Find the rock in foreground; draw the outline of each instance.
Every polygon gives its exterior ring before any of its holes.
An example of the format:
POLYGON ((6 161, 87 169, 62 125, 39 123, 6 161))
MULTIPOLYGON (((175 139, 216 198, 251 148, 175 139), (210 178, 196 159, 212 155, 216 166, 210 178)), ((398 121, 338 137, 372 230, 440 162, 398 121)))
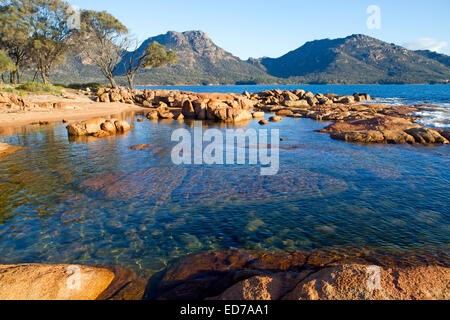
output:
POLYGON ((143 296, 145 283, 137 278, 133 272, 121 268, 107 267, 98 267, 71 265, 22 264, 20 265, 0 265, 0 300, 104 300, 139 299, 143 296))
POLYGON ((95 300, 101 293, 105 291, 114 279, 114 273, 106 269, 80 266, 55 265, 24 264, 26 265, 6 265, 0 266, 0 300, 95 300), (73 272, 80 271, 79 275, 73 272))
POLYGON ((381 268, 380 287, 375 289, 376 282, 370 282, 372 276, 368 271, 368 265, 346 264, 340 266, 325 268, 319 272, 305 271, 298 273, 284 272, 271 275, 257 276, 239 282, 214 299, 221 300, 356 300, 446 300, 450 298, 449 284, 450 280, 450 273, 448 268, 436 266, 430 266, 399 268, 381 268))
POLYGON ((156 284, 149 285, 144 297, 148 299, 179 300, 217 299, 222 300, 371 300, 375 299, 392 300, 409 300, 450 299, 450 272, 448 255, 440 253, 435 255, 426 255, 418 253, 405 253, 399 256, 389 252, 363 249, 345 250, 325 249, 307 252, 281 253, 256 252, 241 250, 226 250, 202 253, 188 257, 177 262, 165 271, 156 284), (378 270, 381 277, 376 277, 378 270))
POLYGON ((101 118, 97 118, 70 124, 67 127, 69 136, 92 136, 100 138, 116 134, 117 133, 124 133, 129 131, 132 127, 126 121, 122 120, 112 119, 108 120, 101 118))

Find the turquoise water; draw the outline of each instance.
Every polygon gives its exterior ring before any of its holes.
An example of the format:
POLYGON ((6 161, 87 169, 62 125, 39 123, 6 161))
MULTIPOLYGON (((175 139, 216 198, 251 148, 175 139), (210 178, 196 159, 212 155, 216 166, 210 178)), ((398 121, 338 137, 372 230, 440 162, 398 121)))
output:
MULTIPOLYGON (((33 262, 117 265, 129 267, 146 277, 165 267, 171 260, 196 252, 226 248, 262 249, 288 251, 347 246, 359 246, 400 250, 448 251, 450 240, 450 211, 448 198, 450 193, 450 146, 433 147, 393 145, 360 145, 331 140, 328 135, 313 132, 329 124, 308 119, 287 118, 264 128, 280 130, 280 137, 288 140, 281 142, 279 175, 261 178, 258 165, 190 166, 174 166, 171 160, 171 149, 176 143, 170 140, 173 130, 180 128, 192 129, 192 122, 136 122, 141 115, 131 113, 121 115, 135 126, 127 135, 86 141, 69 141, 65 127, 61 124, 44 127, 29 127, 2 134, 0 140, 25 147, 0 161, 0 263, 18 263, 33 262), (129 150, 131 146, 144 143, 153 145, 146 151, 129 150)), ((223 126, 211 122, 203 126, 225 130, 223 126)), ((261 128, 255 120, 242 128, 261 128)), ((321 91, 339 92, 335 88, 321 91)))

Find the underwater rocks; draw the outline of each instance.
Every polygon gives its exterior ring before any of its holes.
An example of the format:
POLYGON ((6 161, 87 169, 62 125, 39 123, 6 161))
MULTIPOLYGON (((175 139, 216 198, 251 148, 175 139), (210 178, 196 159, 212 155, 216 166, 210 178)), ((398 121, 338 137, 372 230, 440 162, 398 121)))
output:
POLYGON ((287 197, 310 198, 339 193, 346 190, 346 183, 339 179, 309 171, 296 168, 281 168, 279 174, 274 176, 261 176, 258 168, 248 168, 244 173, 240 170, 232 170, 225 168, 200 168, 193 170, 177 167, 155 167, 130 174, 120 173, 110 173, 91 178, 81 183, 79 187, 83 192, 96 194, 109 199, 124 201, 133 199, 152 202, 167 201, 181 201, 187 204, 207 204, 232 201, 269 201, 287 197), (217 179, 221 176, 226 176, 228 179, 217 179))
POLYGON ((93 136, 99 138, 105 137, 119 133, 125 133, 129 131, 132 127, 126 121, 122 120, 112 119, 108 120, 101 118, 97 118, 89 120, 73 123, 67 126, 68 135, 77 137, 82 136, 93 136))
POLYGON ((21 148, 22 147, 17 146, 13 146, 6 143, 4 143, 0 142, 0 158, 8 155, 13 153, 21 148))
POLYGON ((364 300, 382 299, 403 300, 449 299, 450 270, 448 264, 448 256, 439 258, 411 254, 399 255, 381 251, 356 248, 349 251, 343 251, 339 249, 329 249, 309 251, 300 251, 289 254, 285 253, 256 252, 233 249, 202 253, 181 259, 165 270, 157 282, 148 286, 144 298, 164 300, 196 300, 200 299, 239 300, 364 300), (374 282, 375 286, 379 283, 379 287, 370 287, 373 270, 380 273, 380 277, 374 282))

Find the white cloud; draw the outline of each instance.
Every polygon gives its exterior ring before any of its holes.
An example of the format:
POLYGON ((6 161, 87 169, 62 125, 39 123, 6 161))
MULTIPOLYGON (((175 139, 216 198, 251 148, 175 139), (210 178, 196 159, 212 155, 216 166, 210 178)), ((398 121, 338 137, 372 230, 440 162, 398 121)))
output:
POLYGON ((444 53, 445 50, 442 50, 448 46, 448 42, 440 40, 431 38, 419 38, 421 39, 412 40, 402 45, 405 47, 411 50, 428 50, 437 52, 444 53))

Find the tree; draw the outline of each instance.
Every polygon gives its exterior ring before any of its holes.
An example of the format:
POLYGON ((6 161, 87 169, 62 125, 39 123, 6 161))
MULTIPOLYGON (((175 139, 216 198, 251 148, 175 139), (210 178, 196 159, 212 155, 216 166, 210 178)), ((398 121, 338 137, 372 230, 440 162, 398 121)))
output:
POLYGON ((19 80, 19 68, 26 58, 31 57, 37 69, 41 74, 44 83, 48 82, 51 69, 56 65, 62 62, 68 48, 67 41, 73 31, 68 24, 72 11, 68 3, 62 0, 9 0, 4 1, 0 11, 1 15, 0 31, 4 45, 8 51, 9 55, 15 58, 17 80, 19 80))
POLYGON ((32 14, 30 8, 30 4, 23 4, 22 11, 17 4, 15 5, 6 1, 1 1, 4 3, 0 8, 0 46, 11 58, 15 66, 14 70, 11 70, 10 77, 10 82, 15 83, 20 82, 21 72, 31 65, 32 48, 31 29, 30 21, 32 14))
POLYGON ((99 67, 103 74, 110 82, 112 87, 118 87, 114 78, 114 74, 118 65, 127 46, 128 40, 125 36, 128 32, 127 28, 117 19, 113 16, 105 11, 98 12, 84 9, 81 13, 81 29, 75 40, 81 57, 86 58, 99 67))
POLYGON ((177 63, 177 57, 174 51, 170 50, 166 51, 164 46, 155 41, 149 45, 139 55, 139 51, 136 45, 134 49, 126 54, 123 60, 125 67, 125 74, 127 78, 130 90, 134 88, 134 79, 137 72, 143 65, 145 69, 157 68, 161 67, 165 65, 173 65, 177 63))
POLYGON ((12 60, 4 51, 0 51, 0 72, 2 79, 3 83, 4 82, 3 73, 8 71, 10 72, 15 70, 15 66, 12 60))

